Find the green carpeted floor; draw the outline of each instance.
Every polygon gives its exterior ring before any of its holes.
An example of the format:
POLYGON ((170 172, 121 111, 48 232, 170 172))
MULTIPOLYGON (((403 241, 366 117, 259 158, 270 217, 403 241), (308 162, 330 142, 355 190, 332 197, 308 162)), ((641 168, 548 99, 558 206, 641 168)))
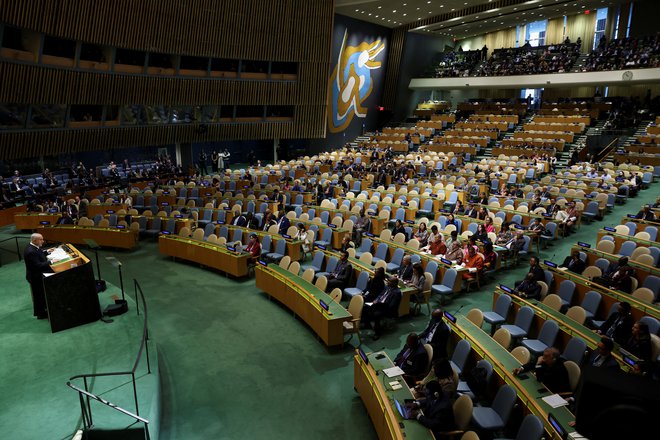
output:
MULTIPOLYGON (((142 242, 135 252, 101 251, 101 257, 112 255, 123 261, 125 279, 137 278, 144 289, 150 309, 151 333, 158 344, 162 387, 161 439, 193 439, 376 438, 370 419, 353 388, 352 349, 349 343, 345 349, 327 349, 304 324, 293 317, 290 311, 272 301, 256 289, 253 280, 237 281, 193 265, 161 257, 154 242, 142 242)), ((58 337, 47 332, 43 323, 31 319, 28 303, 11 312, 22 316, 11 318, 21 330, 17 336, 2 339, 3 359, 11 359, 12 368, 3 362, 4 378, 8 369, 21 367, 25 372, 9 385, 5 382, 0 393, 1 421, 3 435, 27 428, 33 419, 45 424, 58 417, 59 407, 53 393, 64 384, 63 378, 53 379, 52 386, 32 397, 30 404, 11 412, 8 418, 6 408, 12 408, 18 396, 35 391, 30 379, 36 375, 48 374, 49 338, 58 337), (20 332, 42 332, 44 341, 37 353, 25 352, 20 332)), ((654 201, 658 191, 653 187, 609 213, 604 221, 584 224, 578 232, 541 251, 541 257, 562 261, 577 240, 595 243, 597 228, 617 224, 625 214, 637 211, 642 203, 654 201)), ((391 355, 397 354, 408 332, 424 329, 428 318, 424 316, 402 320, 376 343, 366 336, 363 349, 369 352, 384 349, 391 355)), ((473 307, 491 309, 493 282, 479 291, 459 296, 447 306, 447 310, 466 312, 473 307)), ((16 270, 0 272, 5 283, 11 285, 10 292, 2 286, 4 303, 28 295, 21 263, 11 263, 16 270)), ((522 262, 517 269, 505 270, 497 273, 496 283, 511 284, 527 271, 527 265, 522 262)), ((118 285, 116 272, 101 258, 104 278, 118 285)), ((0 239, 13 234, 13 228, 4 228, 0 233, 0 239)), ((3 334, 11 330, 3 311, 3 334)))

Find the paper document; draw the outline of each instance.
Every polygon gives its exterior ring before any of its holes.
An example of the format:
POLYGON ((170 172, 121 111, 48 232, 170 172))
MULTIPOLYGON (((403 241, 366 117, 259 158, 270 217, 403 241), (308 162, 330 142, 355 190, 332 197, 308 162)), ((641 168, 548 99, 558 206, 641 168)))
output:
POLYGON ((553 408, 555 408, 567 405, 569 403, 558 394, 554 394, 546 397, 543 397, 542 400, 544 401, 553 408))
POLYGON ((48 260, 52 263, 53 262, 55 262, 69 258, 69 254, 63 249, 61 247, 57 247, 49 254, 47 256, 48 260))
POLYGON ((386 369, 382 370, 387 376, 391 378, 392 377, 399 376, 404 374, 404 372, 400 367, 396 366, 386 369))

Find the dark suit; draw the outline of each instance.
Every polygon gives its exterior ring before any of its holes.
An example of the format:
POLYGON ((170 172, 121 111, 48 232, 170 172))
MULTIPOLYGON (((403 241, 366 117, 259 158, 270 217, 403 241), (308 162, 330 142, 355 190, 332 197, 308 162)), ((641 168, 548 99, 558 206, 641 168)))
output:
POLYGON ((545 274, 543 270, 540 266, 536 265, 538 266, 531 267, 529 271, 529 272, 533 273, 533 280, 536 281, 544 281, 545 283, 545 274))
POLYGON ((232 224, 236 226, 243 227, 247 226, 247 220, 245 216, 241 215, 237 216, 232 222, 232 224))
POLYGON ((403 370, 405 374, 416 378, 420 378, 427 373, 428 360, 428 356, 423 344, 421 342, 415 347, 408 347, 406 344, 394 360, 395 365, 399 366, 403 370))
POLYGON ((284 215, 278 222, 278 233, 281 234, 286 234, 287 231, 290 226, 290 222, 288 218, 284 215))
POLYGON ((534 370, 537 380, 545 385, 551 392, 556 393, 566 392, 570 391, 570 386, 568 372, 564 364, 564 360, 560 358, 550 365, 542 363, 537 365, 535 361, 528 363, 522 367, 522 371, 527 371, 534 370))
POLYGON ((442 319, 436 322, 432 319, 424 331, 419 336, 419 340, 423 343, 429 343, 433 348, 433 360, 439 359, 448 358, 447 347, 448 339, 450 334, 450 330, 447 324, 442 319))
POLYGON ((42 277, 42 273, 52 273, 53 271, 46 257, 47 253, 32 244, 28 244, 24 251, 24 257, 26 268, 26 279, 29 283, 32 291, 33 307, 33 314, 40 317, 47 316, 45 295, 42 277))
POLYGON ((444 393, 438 397, 430 396, 420 402, 420 407, 424 413, 417 418, 420 424, 436 433, 442 431, 451 431, 455 426, 454 416, 451 399, 444 393))
POLYGON ((384 317, 396 315, 402 296, 401 290, 397 287, 396 288, 388 287, 369 305, 365 304, 363 309, 362 320, 366 323, 374 322, 374 329, 376 334, 380 336, 381 328, 380 320, 384 317))
POLYGON ((466 210, 464 214, 466 216, 468 216, 472 218, 476 218, 477 216, 478 211, 476 209, 472 208, 473 209, 466 210))
POLYGON ((575 273, 581 274, 585 270, 586 266, 584 262, 579 258, 577 260, 573 260, 572 256, 568 256, 564 261, 560 267, 565 267, 569 270, 575 273))
POLYGON ((626 344, 630 337, 634 320, 630 314, 622 315, 618 312, 615 312, 603 323, 599 329, 600 332, 613 339, 613 340, 621 345, 626 344))
POLYGON ((590 356, 587 362, 586 366, 593 366, 603 368, 610 368, 620 370, 620 365, 612 355, 606 356, 601 356, 597 351, 593 351, 590 356))
POLYGON ((406 265, 408 266, 402 265, 401 265, 397 271, 397 276, 398 274, 399 279, 406 281, 412 279, 413 271, 413 265, 411 264, 406 265))
POLYGON ((352 277, 352 273, 353 269, 351 264, 347 261, 343 263, 340 261, 337 266, 334 272, 328 277, 328 281, 326 289, 327 292, 331 292, 334 288, 338 288, 343 289, 347 286, 352 277))

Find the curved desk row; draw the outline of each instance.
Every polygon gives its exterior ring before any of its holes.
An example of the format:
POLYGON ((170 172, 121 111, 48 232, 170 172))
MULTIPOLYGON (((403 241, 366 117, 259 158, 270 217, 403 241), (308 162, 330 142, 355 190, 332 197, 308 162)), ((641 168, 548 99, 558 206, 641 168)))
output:
POLYGON ((330 296, 314 285, 297 276, 293 276, 290 272, 274 264, 265 265, 257 264, 255 268, 256 282, 256 287, 260 289, 287 307, 309 325, 323 342, 328 346, 342 345, 344 341, 343 323, 352 319, 352 315, 342 306, 334 301, 330 296), (321 300, 328 308, 327 312, 321 305, 321 300))
POLYGON ((101 246, 131 250, 136 247, 138 243, 138 233, 127 229, 92 227, 86 227, 70 225, 54 225, 52 226, 42 226, 36 229, 36 232, 40 233, 46 241, 50 241, 79 244, 86 244, 86 240, 92 240, 101 246))
POLYGON ((188 261, 194 262, 202 265, 216 269, 236 277, 243 277, 248 275, 248 260, 251 254, 244 252, 234 252, 230 250, 224 245, 216 244, 183 237, 168 235, 159 235, 159 250, 162 254, 188 261))

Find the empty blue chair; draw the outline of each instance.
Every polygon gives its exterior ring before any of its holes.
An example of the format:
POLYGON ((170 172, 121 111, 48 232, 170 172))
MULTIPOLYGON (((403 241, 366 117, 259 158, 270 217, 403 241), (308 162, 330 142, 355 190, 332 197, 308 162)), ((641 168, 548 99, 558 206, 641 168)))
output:
POLYGON ((231 241, 236 242, 242 242, 243 236, 243 230, 241 229, 234 229, 233 232, 231 241))
POLYGON ((203 228, 205 227, 212 222, 212 217, 213 211, 210 209, 205 209, 201 219, 198 219, 198 226, 203 228))
POLYGON ((616 195, 612 193, 610 193, 609 192, 608 197, 606 204, 606 207, 607 211, 611 211, 613 208, 615 204, 616 199, 616 195))
POLYGON ((628 240, 623 243, 622 244, 619 250, 618 254, 622 256, 625 256, 630 257, 637 246, 636 242, 628 240))
POLYGON ((660 258, 660 248, 656 247, 657 246, 652 246, 648 248, 654 260, 653 266, 657 268, 660 258))
POLYGON ((533 320, 534 316, 534 312, 532 308, 528 306, 522 306, 516 315, 516 320, 515 318, 514 324, 505 324, 500 327, 508 330, 513 340, 514 339, 519 339, 527 336, 533 320))
POLYGON ((327 224, 329 220, 329 212, 327 211, 322 211, 320 215, 320 216, 322 223, 327 224))
POLYGON ((316 275, 317 277, 326 276, 326 278, 329 274, 333 273, 336 268, 338 264, 339 260, 336 256, 331 256, 328 260, 327 262, 325 271, 321 272, 317 272, 316 275))
POLYGON ((546 232, 540 236, 540 238, 543 242, 545 247, 549 241, 554 241, 556 238, 557 224, 554 222, 548 222, 546 225, 546 232))
POLYGON ((160 234, 162 225, 161 224, 162 222, 161 217, 153 217, 151 223, 151 227, 144 232, 146 236, 156 236, 160 234))
POLYGON ((635 235, 637 227, 637 224, 632 222, 626 222, 625 225, 628 226, 629 230, 629 231, 628 235, 633 236, 635 235))
POLYGON ((457 372, 459 375, 462 373, 468 358, 471 351, 471 346, 467 340, 461 339, 457 344, 450 360, 450 364, 453 370, 457 372))
POLYGON ((471 232, 472 234, 476 234, 478 228, 478 224, 476 223, 470 223, 467 228, 467 231, 471 232))
POLYGON ((565 360, 575 362, 579 367, 584 359, 586 354, 587 346, 586 342, 582 339, 578 337, 572 337, 567 344, 563 351, 562 356, 565 360))
POLYGON ((653 317, 649 316, 644 316, 638 321, 647 325, 649 329, 650 334, 654 334, 657 335, 660 331, 660 321, 657 319, 653 317))
POLYGON ((483 313, 484 321, 488 323, 492 326, 491 335, 494 331, 496 326, 505 322, 507 318, 512 301, 512 299, 509 295, 503 294, 497 299, 494 307, 492 311, 488 311, 483 313))
POLYGON ((418 211, 418 215, 423 216, 431 216, 433 213, 433 199, 430 199, 430 198, 425 200, 421 210, 420 208, 418 211))
POLYGON ((226 226, 221 226, 219 230, 218 237, 223 237, 227 240, 229 240, 229 230, 227 226, 225 225, 226 226))
POLYGON ((514 388, 507 384, 500 387, 494 399, 491 407, 479 406, 473 408, 472 418, 472 422, 480 429, 488 431, 494 431, 502 429, 506 426, 517 398, 516 392, 514 388))
POLYGON ((458 198, 458 194, 456 191, 452 191, 448 200, 444 202, 444 206, 450 208, 448 209, 453 209, 456 204, 458 198))
POLYGON ((654 294, 655 299, 657 300, 660 288, 660 277, 654 276, 655 275, 651 275, 647 276, 643 283, 642 287, 649 288, 654 294))
POLYGON ((386 271, 391 273, 397 271, 401 265, 404 254, 404 249, 400 248, 396 248, 394 252, 390 261, 391 262, 387 262, 386 271))
POLYGON ((626 185, 621 185, 618 190, 618 192, 615 197, 615 202, 621 204, 625 203, 627 199, 629 196, 629 187, 626 185))
POLYGON ((599 213, 599 206, 598 202, 592 201, 588 203, 586 208, 582 213, 583 218, 587 219, 591 221, 597 217, 599 213))
POLYGON ((265 255, 271 251, 271 249, 272 239, 270 235, 264 236, 261 242, 261 255, 265 255))
POLYGON ((389 223, 390 225, 394 225, 397 219, 403 222, 405 221, 405 209, 403 208, 399 208, 396 210, 395 217, 391 219, 390 219, 389 223))
POLYGON ((362 295, 366 291, 369 281, 369 272, 363 270, 358 277, 355 287, 348 287, 343 290, 344 295, 350 298, 357 295, 362 295))
MULTIPOLYGON (((274 262, 278 262, 285 256, 286 252, 286 240, 280 239, 275 246, 275 251, 266 254, 267 259, 274 262)), ((263 255, 263 250, 262 253, 263 255)))
POLYGON ((522 225, 522 217, 520 214, 516 214, 512 216, 511 221, 512 222, 516 224, 522 225))
POLYGON ((388 244, 386 243, 380 243, 377 247, 372 259, 372 264, 375 265, 378 261, 385 260, 387 255, 388 249, 388 244))
POLYGON ((554 345, 559 329, 556 321, 548 320, 543 325, 539 334, 538 339, 522 339, 522 345, 526 347, 531 353, 537 357, 542 354, 545 349, 554 345))
POLYGON ((601 294, 595 291, 588 291, 585 295, 581 304, 579 305, 584 309, 586 316, 586 322, 590 322, 596 314, 602 300, 601 294))
POLYGON ((330 228, 325 228, 323 232, 320 240, 315 240, 314 245, 318 246, 322 246, 326 248, 330 247, 332 243, 332 229, 330 228))
POLYGON ((307 265, 301 265, 301 271, 304 272, 308 269, 313 269, 314 273, 320 272, 322 270, 322 266, 324 261, 324 253, 321 251, 316 251, 312 260, 311 264, 307 265))
MULTIPOLYGON (((514 440, 539 440, 543 437, 545 433, 543 424, 540 419, 536 416, 532 414, 528 414, 523 420, 520 426, 516 436, 514 440)), ((509 440, 507 439, 502 439, 498 438, 497 440, 509 440)))
POLYGON ((426 266, 425 271, 431 275, 434 282, 437 274, 438 264, 434 261, 429 261, 426 266))
POLYGON ((594 265, 600 269, 602 273, 605 273, 607 269, 608 269, 610 264, 609 260, 608 260, 604 258, 599 258, 595 261, 594 265))
POLYGON ((210 235, 215 232, 215 229, 216 225, 212 223, 208 223, 204 228, 204 239, 205 239, 210 235))
POLYGON ((359 259, 365 252, 371 252, 372 242, 372 240, 368 238, 364 238, 359 248, 356 250, 355 257, 359 259))
POLYGON ((515 185, 517 182, 517 175, 513 173, 511 175, 510 173, 507 183, 507 185, 515 185))
POLYGON ((650 241, 656 241, 657 237, 658 230, 657 227, 653 226, 648 226, 643 230, 648 233, 650 237, 649 238, 650 241))
POLYGON ((495 217, 499 217, 500 218, 504 221, 506 221, 506 213, 502 211, 498 211, 500 212, 495 213, 495 217))
POLYGON ((441 284, 432 284, 432 294, 437 294, 441 296, 441 303, 445 296, 452 295, 457 276, 457 270, 449 268, 445 272, 441 284))
POLYGON ((576 286, 574 282, 570 280, 563 280, 559 286, 558 295, 561 299, 562 303, 562 311, 570 307, 575 291, 576 286))

